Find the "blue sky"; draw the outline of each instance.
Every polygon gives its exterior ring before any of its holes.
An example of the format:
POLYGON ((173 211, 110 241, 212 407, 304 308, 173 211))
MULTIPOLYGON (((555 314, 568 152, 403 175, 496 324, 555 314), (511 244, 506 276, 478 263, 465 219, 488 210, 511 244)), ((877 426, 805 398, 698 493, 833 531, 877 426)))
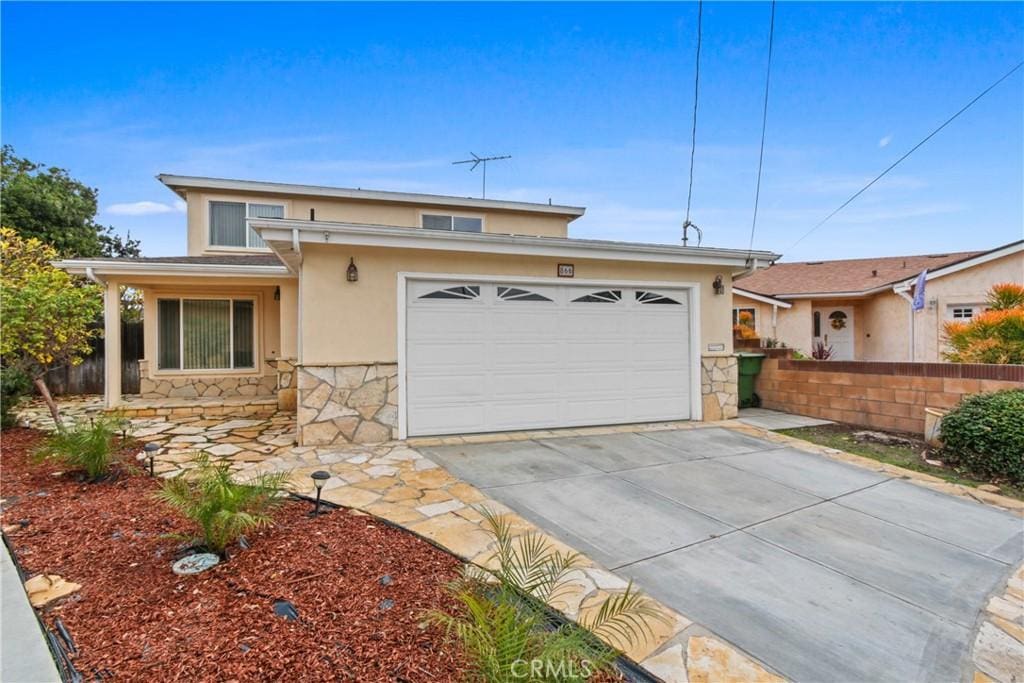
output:
MULTIPOLYGON (((488 171, 488 197, 586 205, 588 214, 571 225, 571 236, 676 243, 685 212, 697 5, 688 3, 628 4, 203 4, 2 3, 2 138, 22 156, 63 167, 100 190, 100 221, 141 238, 146 255, 180 254, 185 250, 184 217, 175 196, 153 178, 161 172, 478 196, 479 174, 449 163, 475 153, 514 155, 488 171)), ((793 248, 796 239, 1024 55, 1024 4, 1018 3, 779 3, 760 214, 754 247, 784 252, 787 261, 986 248, 1022 238, 1024 220, 1024 69, 1017 73, 819 231, 793 248)), ((749 240, 760 127, 770 5, 705 3, 700 105, 692 218, 705 230, 705 245, 745 248, 749 240)))

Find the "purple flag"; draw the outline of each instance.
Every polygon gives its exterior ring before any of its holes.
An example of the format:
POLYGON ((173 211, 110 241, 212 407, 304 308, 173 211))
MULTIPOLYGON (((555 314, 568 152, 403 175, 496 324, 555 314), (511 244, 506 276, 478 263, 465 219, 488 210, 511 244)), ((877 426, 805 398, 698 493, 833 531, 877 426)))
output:
POLYGON ((916 312, 925 309, 925 286, 927 270, 923 270, 919 275, 916 281, 914 291, 914 296, 912 306, 912 310, 916 312))

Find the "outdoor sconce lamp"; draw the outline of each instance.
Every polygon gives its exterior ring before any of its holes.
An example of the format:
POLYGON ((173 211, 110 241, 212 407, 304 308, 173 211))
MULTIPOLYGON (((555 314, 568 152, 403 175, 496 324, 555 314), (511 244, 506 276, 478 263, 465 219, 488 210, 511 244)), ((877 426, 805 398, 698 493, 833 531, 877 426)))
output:
POLYGON ((144 447, 144 452, 148 460, 149 474, 151 477, 155 476, 155 455, 160 448, 158 444, 154 442, 149 442, 144 447))
POLYGON ((725 288, 722 277, 721 275, 717 275, 713 282, 714 295, 723 295, 725 292, 725 288))
POLYGON ((276 301, 280 301, 281 295, 280 288, 278 285, 276 288, 275 286, 274 296, 274 300, 276 301))
POLYGON ((314 472, 310 475, 313 480, 316 491, 316 504, 312 516, 318 516, 320 512, 320 505, 322 488, 331 475, 327 471, 319 470, 314 472))
POLYGON ((358 281, 358 269, 354 263, 354 258, 350 258, 350 263, 347 268, 346 274, 346 278, 348 282, 354 282, 358 281))

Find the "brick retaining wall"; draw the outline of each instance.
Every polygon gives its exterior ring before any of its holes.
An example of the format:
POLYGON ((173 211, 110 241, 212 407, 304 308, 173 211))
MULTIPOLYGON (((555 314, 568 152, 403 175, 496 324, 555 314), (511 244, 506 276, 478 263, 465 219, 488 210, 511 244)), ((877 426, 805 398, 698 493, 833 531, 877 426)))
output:
POLYGON ((1013 388, 1024 388, 1024 366, 977 365, 944 363, 898 363, 859 361, 821 361, 766 358, 754 389, 763 402, 761 407, 877 428, 922 434, 924 430, 925 407, 948 409, 958 404, 964 395, 1013 388))

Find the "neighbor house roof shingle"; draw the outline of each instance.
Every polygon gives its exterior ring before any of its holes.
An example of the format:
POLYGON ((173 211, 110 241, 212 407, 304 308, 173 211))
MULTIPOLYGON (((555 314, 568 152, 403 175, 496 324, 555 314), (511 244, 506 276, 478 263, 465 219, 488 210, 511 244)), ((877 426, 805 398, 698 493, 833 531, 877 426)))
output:
POLYGON ((911 278, 926 269, 931 270, 952 264, 986 252, 980 251, 939 254, 791 263, 777 263, 736 281, 737 287, 760 294, 771 296, 829 294, 865 292, 911 278))

